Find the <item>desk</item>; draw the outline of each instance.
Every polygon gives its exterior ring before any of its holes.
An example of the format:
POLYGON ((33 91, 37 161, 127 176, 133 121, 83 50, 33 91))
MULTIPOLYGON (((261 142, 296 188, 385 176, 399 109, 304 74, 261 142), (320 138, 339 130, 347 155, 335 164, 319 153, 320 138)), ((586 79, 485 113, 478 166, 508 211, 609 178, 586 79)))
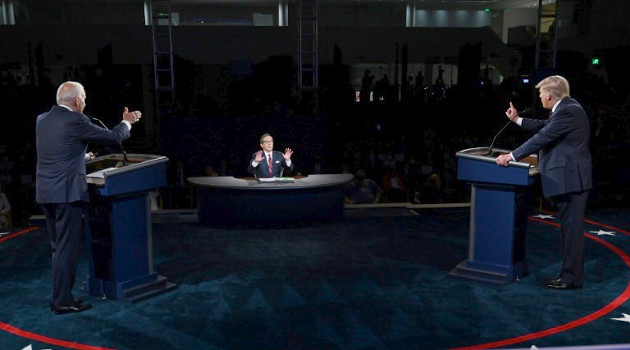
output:
POLYGON ((262 182, 252 179, 242 179, 231 177, 192 177, 187 179, 190 183, 198 188, 198 206, 199 222, 204 223, 233 224, 240 223, 255 224, 324 221, 341 218, 343 214, 343 187, 354 178, 349 174, 320 174, 303 177, 295 177, 292 182, 262 182))

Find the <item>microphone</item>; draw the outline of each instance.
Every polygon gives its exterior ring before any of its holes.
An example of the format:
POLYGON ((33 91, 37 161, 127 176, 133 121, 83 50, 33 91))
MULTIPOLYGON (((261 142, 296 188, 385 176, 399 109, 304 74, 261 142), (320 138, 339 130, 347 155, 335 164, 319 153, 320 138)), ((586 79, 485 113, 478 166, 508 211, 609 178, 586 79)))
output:
MULTIPOLYGON (((503 127, 494 137, 489 147, 488 152, 484 155, 491 155, 493 146, 497 138, 510 123, 512 123, 512 119, 509 119, 508 121, 503 127)), ((527 114, 531 113, 531 109, 532 108, 528 107, 520 111, 517 111, 517 116, 519 116, 522 114, 527 114)))
MULTIPOLYGON (((122 140, 119 144, 120 147, 123 155, 123 162, 122 160, 123 166, 130 164, 130 161, 128 160, 127 155, 122 144, 122 140)), ((90 116, 88 116, 88 118, 99 123, 101 126, 107 130, 109 130, 109 129, 100 119, 90 116)))

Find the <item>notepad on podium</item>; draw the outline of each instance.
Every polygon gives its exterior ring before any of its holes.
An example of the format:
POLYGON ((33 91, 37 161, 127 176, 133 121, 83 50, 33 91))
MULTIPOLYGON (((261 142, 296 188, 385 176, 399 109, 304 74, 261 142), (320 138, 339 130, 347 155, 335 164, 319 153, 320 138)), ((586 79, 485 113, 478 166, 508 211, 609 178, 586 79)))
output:
POLYGON ((269 178, 258 178, 258 181, 263 182, 269 182, 286 183, 290 183, 294 182, 294 178, 290 177, 273 177, 269 178))

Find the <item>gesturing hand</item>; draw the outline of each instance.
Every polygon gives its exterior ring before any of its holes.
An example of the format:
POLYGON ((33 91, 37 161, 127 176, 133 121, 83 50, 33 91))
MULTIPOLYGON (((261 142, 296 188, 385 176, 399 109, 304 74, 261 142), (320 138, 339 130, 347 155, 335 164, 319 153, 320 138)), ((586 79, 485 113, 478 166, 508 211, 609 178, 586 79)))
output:
POLYGON ((123 118, 125 120, 132 124, 136 123, 137 122, 141 119, 142 115, 142 113, 138 111, 134 111, 130 112, 129 111, 127 107, 124 107, 123 118))
POLYGON ((293 152, 290 148, 286 148, 284 153, 283 156, 285 160, 285 161, 289 161, 291 158, 291 156, 293 152))
POLYGON ((254 161, 257 163, 260 163, 263 159, 263 153, 262 151, 258 151, 255 155, 254 161))
POLYGON ((515 122, 516 120, 514 119, 518 118, 518 113, 517 109, 513 106, 512 102, 509 102, 510 106, 506 112, 505 113, 508 118, 512 121, 515 122))

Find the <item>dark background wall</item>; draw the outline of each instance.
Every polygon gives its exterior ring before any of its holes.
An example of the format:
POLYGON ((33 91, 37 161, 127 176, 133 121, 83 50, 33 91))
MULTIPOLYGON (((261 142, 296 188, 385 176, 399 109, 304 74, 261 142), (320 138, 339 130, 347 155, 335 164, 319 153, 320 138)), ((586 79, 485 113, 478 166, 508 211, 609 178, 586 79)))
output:
MULTIPOLYGON (((443 196, 432 200, 455 201, 467 200, 467 189, 455 179, 456 161, 453 155, 458 149, 489 144, 504 122, 503 111, 510 100, 523 107, 537 105, 534 83, 545 75, 560 73, 570 78, 573 96, 582 102, 592 121, 597 190, 593 201, 602 205, 621 205, 628 196, 629 167, 614 161, 630 150, 628 114, 630 109, 627 59, 630 52, 629 24, 623 16, 630 4, 609 0, 559 1, 557 23, 559 42, 557 71, 533 71, 534 40, 526 27, 519 31, 527 40, 505 44, 496 32, 497 20, 493 14, 493 28, 404 28, 404 5, 388 3, 354 6, 322 1, 319 32, 320 85, 320 109, 312 114, 306 106, 297 86, 297 35, 295 2, 289 2, 289 26, 241 26, 252 13, 272 14, 277 25, 277 8, 272 4, 236 8, 226 5, 200 9, 193 17, 183 6, 180 21, 191 23, 200 18, 230 22, 237 25, 183 25, 173 28, 177 101, 174 116, 157 118, 154 104, 151 27, 145 26, 141 1, 45 1, 16 1, 16 26, 0 26, 0 102, 4 108, 0 116, 0 157, 13 164, 10 170, 3 169, 3 181, 24 217, 37 210, 32 200, 34 165, 34 119, 51 107, 57 85, 66 80, 80 80, 87 88, 89 113, 112 125, 118 122, 123 106, 143 110, 144 122, 134 128, 134 137, 125 144, 129 151, 164 154, 172 158, 170 181, 175 182, 175 167, 181 163, 187 176, 212 173, 241 176, 262 132, 272 132, 279 148, 294 147, 297 168, 301 173, 353 171, 367 167, 369 175, 380 182, 385 174, 393 169, 405 174, 408 199, 414 201, 430 174, 440 174, 443 196), (423 72, 448 64, 459 68, 458 79, 443 86, 436 83, 437 72, 420 84, 415 80, 416 68, 404 74, 414 75, 407 86, 404 82, 403 61, 414 67, 424 66, 423 72), (388 84, 380 85, 381 74, 375 77, 368 92, 355 83, 357 73, 379 65, 398 66, 398 88, 392 74, 388 84), (483 67, 492 66, 504 79, 492 80, 483 67), (601 58, 599 67, 590 64, 591 57, 601 58), (376 99, 367 102, 371 90, 376 99), (524 84, 523 75, 532 79, 524 84)), ((508 128, 497 144, 506 148, 517 146, 526 137, 515 128, 508 128)), ((113 147, 92 146, 101 153, 119 152, 113 147)))

